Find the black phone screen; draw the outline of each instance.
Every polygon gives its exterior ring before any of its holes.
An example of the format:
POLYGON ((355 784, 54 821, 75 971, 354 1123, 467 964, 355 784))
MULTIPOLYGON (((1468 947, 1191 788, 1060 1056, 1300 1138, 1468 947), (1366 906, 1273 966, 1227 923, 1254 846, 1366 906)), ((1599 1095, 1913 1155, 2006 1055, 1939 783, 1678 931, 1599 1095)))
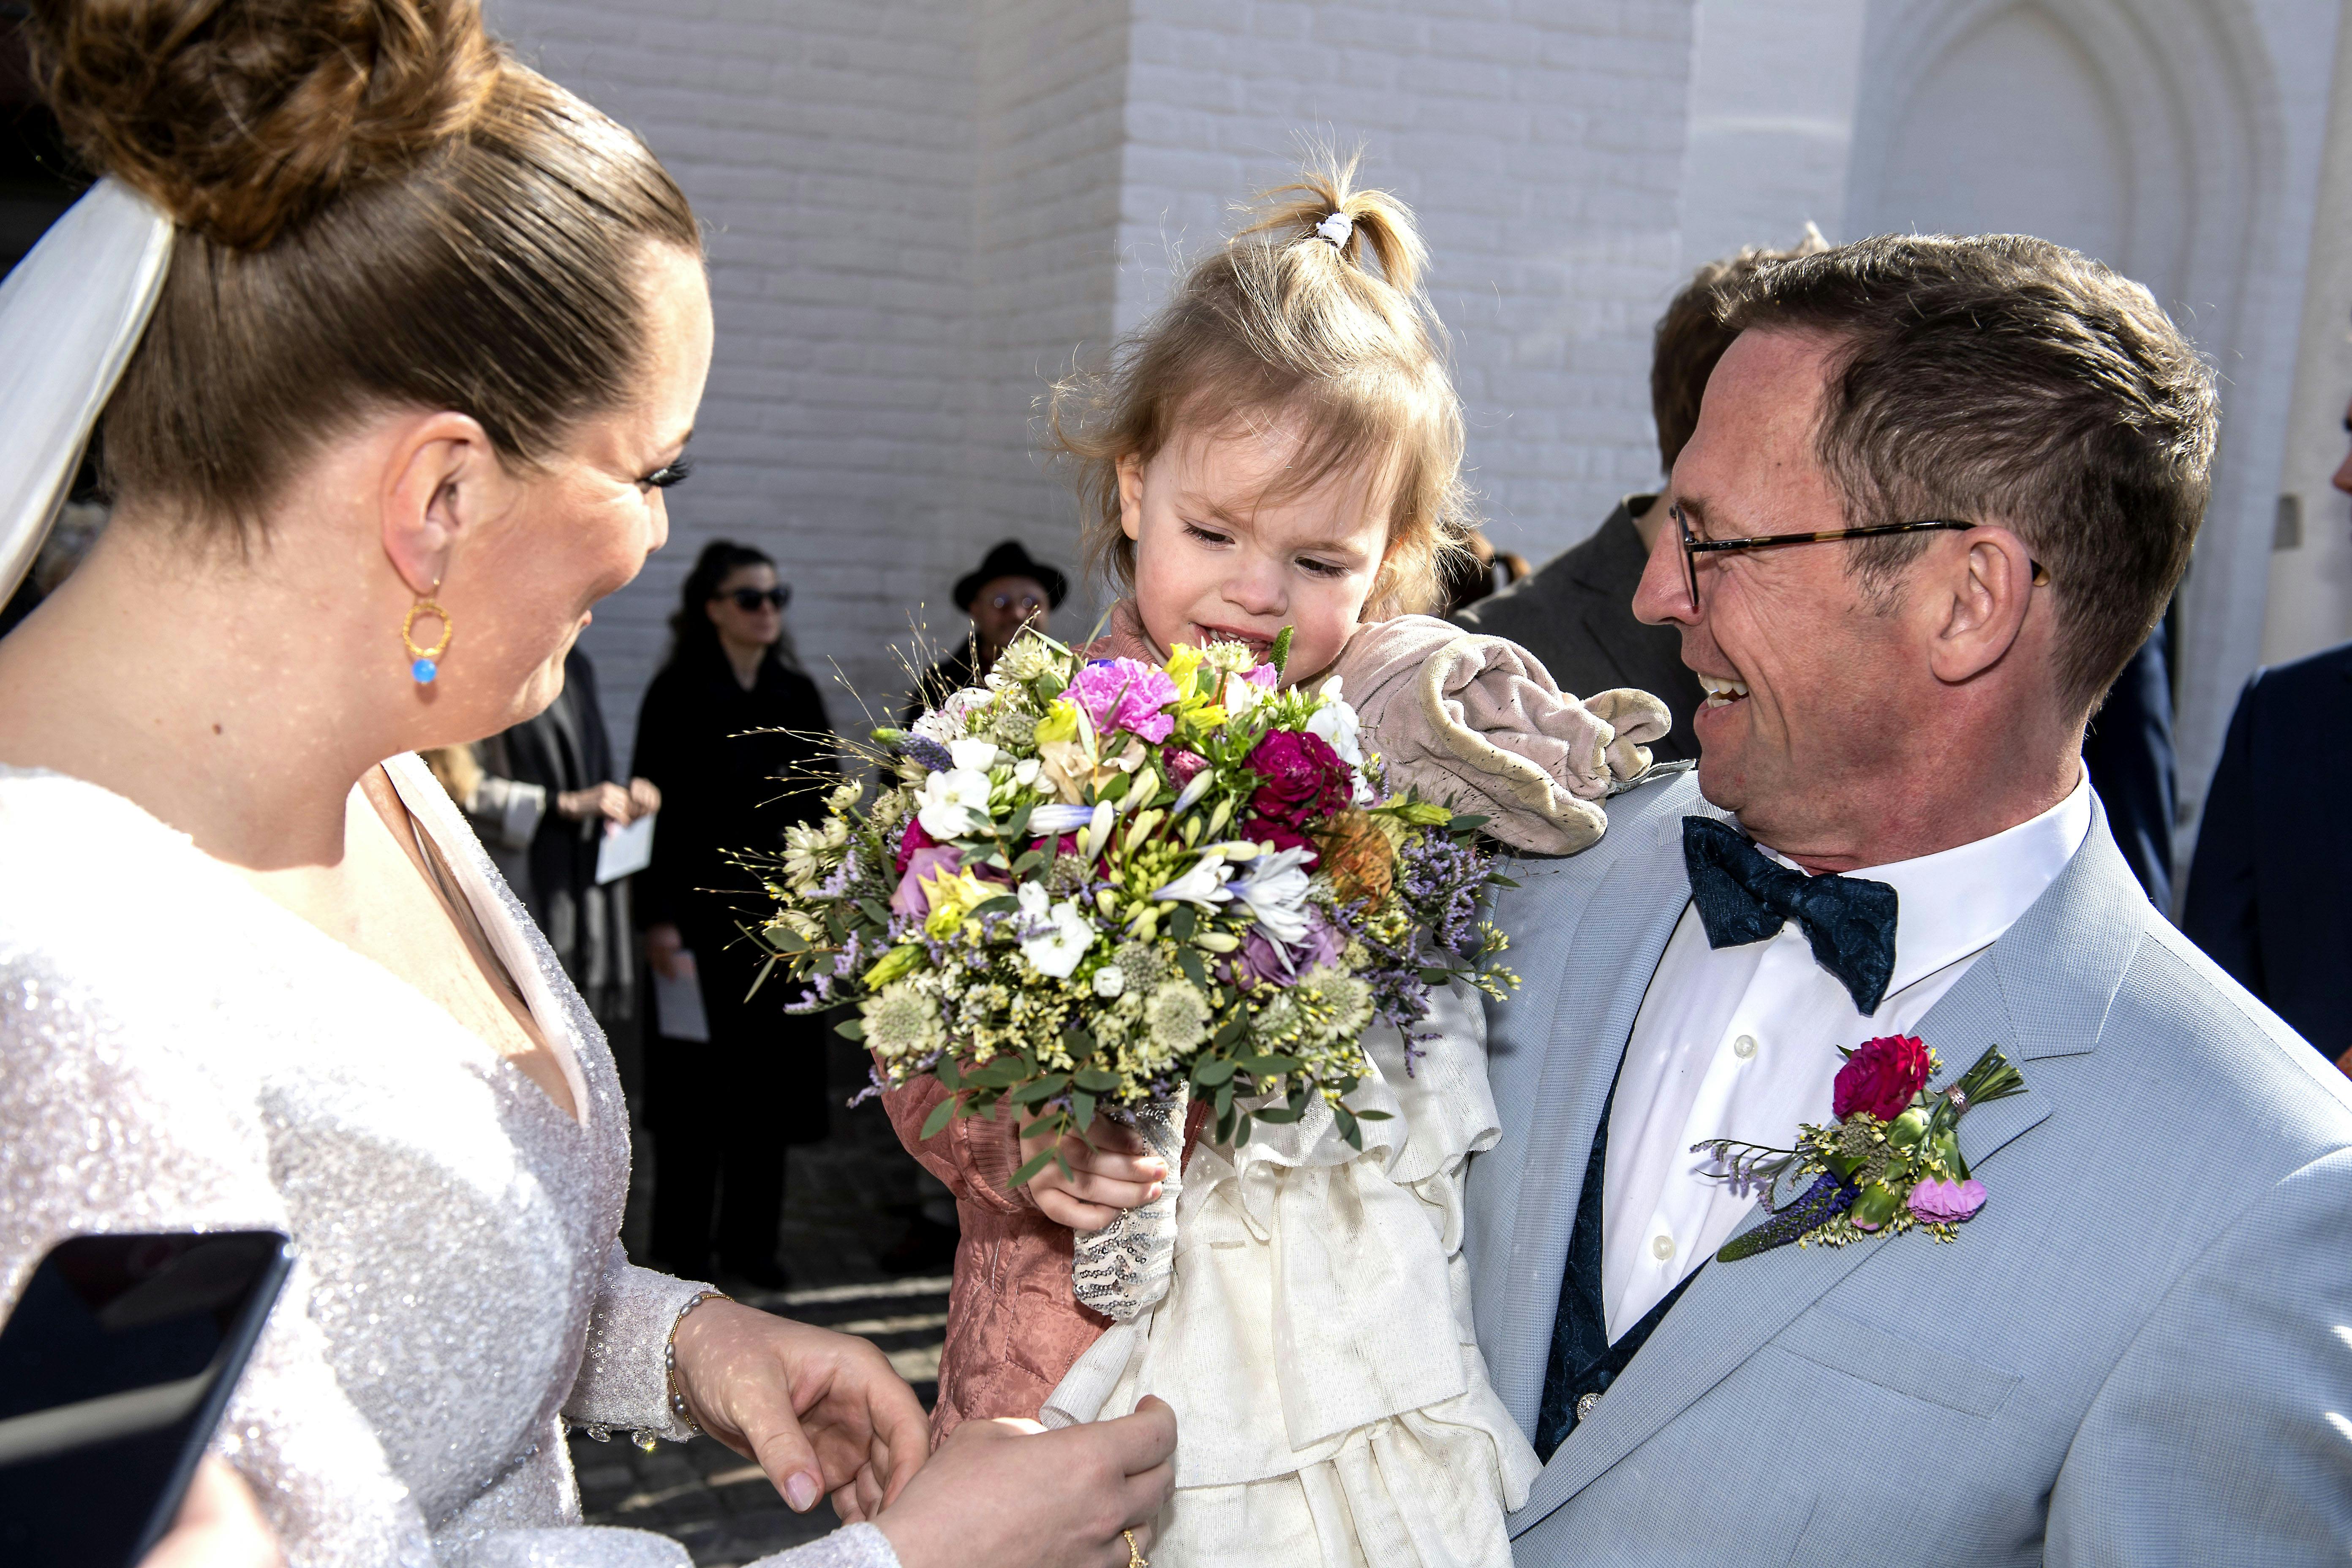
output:
POLYGON ((135 1563, 168 1526, 290 1265, 287 1238, 274 1232, 90 1235, 64 1241, 43 1259, 0 1332, 0 1561, 110 1567, 135 1563))

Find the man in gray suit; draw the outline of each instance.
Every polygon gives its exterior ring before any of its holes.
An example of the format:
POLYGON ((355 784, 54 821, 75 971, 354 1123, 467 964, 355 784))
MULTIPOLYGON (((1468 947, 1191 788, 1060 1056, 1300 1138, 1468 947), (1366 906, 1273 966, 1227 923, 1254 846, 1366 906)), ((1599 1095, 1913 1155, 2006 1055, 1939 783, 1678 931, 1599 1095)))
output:
POLYGON ((2079 763, 2084 719, 2159 614, 2185 564, 2206 498, 2216 415, 2210 374, 2145 291, 2074 253, 2032 239, 1885 237, 1760 268, 1727 303, 1738 336, 1713 375, 1635 604, 1644 621, 1673 626, 1711 696, 1697 717, 1700 771, 1615 799, 1606 838, 1578 858, 1517 864, 1497 910, 1524 986, 1488 1012, 1490 1067, 1504 1137, 1471 1168, 1467 1237, 1477 1331, 1496 1389, 1548 1463, 1512 1524, 1517 1563, 2342 1563, 2352 1550, 2352 1087, 2153 910, 2117 850, 2079 763), (1718 1136, 1789 1147, 1801 1121, 1830 1124, 1840 1051, 1890 1034, 1924 1038, 1946 1084, 1996 1044, 2022 1073, 2025 1092, 1971 1109, 1958 1142, 1989 1198, 1947 1245, 1920 1231, 1716 1258, 1767 1216, 1692 1149, 1718 1136))

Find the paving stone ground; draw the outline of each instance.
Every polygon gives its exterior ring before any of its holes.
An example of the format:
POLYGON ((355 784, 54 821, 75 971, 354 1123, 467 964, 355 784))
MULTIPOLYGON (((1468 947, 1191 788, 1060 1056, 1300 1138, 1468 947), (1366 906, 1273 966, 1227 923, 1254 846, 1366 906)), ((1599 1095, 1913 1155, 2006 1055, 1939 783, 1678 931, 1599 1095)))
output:
MULTIPOLYGON (((835 1110, 827 1141, 790 1152, 780 1256, 793 1279, 790 1289, 771 1294, 716 1282, 747 1303, 874 1341, 929 1406, 934 1394, 949 1285, 944 1259, 925 1273, 898 1278, 884 1268, 881 1257, 904 1237, 927 1197, 942 1194, 902 1150, 878 1104, 835 1110)), ((601 1446, 583 1434, 571 1440, 586 1521, 659 1531, 683 1543, 701 1568, 729 1568, 817 1538, 837 1526, 829 1502, 803 1516, 793 1514, 755 1464, 706 1437, 643 1453, 623 1435, 601 1446)), ((624 1240, 641 1250, 650 1181, 657 1172, 658 1151, 641 1143, 624 1240)), ((862 1080, 863 1057, 845 1042, 833 1065, 836 1107, 862 1080)))

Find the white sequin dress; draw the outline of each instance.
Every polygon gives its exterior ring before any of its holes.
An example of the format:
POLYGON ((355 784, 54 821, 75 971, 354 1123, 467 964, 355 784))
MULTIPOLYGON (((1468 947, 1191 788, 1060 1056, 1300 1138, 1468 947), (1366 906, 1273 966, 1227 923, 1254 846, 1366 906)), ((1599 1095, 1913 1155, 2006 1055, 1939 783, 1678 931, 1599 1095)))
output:
MULTIPOLYGON (((79 1232, 273 1227, 295 1237, 300 1258, 228 1411, 219 1447, 252 1485, 296 1565, 677 1565, 688 1561, 677 1543, 641 1531, 583 1528, 564 1440, 564 1420, 685 1436, 667 1413, 663 1350, 678 1309, 702 1287, 630 1266, 615 1240, 628 1179, 625 1111, 610 1056, 584 1006, 447 797, 414 756, 386 765, 411 814, 435 842, 563 1065, 580 1121, 414 987, 279 906, 128 800, 59 773, 0 767, 0 1305, 12 1306, 47 1248, 79 1232)), ((766 1561, 796 1568, 897 1568, 887 1541, 868 1525, 766 1561)))

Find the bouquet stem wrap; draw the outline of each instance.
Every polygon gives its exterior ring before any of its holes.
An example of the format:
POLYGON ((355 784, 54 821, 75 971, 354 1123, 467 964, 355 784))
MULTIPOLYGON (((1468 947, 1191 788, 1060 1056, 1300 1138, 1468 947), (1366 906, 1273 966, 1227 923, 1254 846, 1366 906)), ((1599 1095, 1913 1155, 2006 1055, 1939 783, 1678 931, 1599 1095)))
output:
POLYGON ((1101 1229, 1076 1234, 1073 1257, 1074 1290, 1080 1303, 1119 1322, 1129 1322, 1166 1297, 1172 1275, 1177 1203, 1181 1190, 1181 1155, 1190 1101, 1189 1089, 1180 1089, 1170 1102, 1142 1106, 1131 1114, 1131 1126, 1151 1153, 1162 1158, 1170 1173, 1157 1199, 1138 1209, 1124 1211, 1101 1229))

